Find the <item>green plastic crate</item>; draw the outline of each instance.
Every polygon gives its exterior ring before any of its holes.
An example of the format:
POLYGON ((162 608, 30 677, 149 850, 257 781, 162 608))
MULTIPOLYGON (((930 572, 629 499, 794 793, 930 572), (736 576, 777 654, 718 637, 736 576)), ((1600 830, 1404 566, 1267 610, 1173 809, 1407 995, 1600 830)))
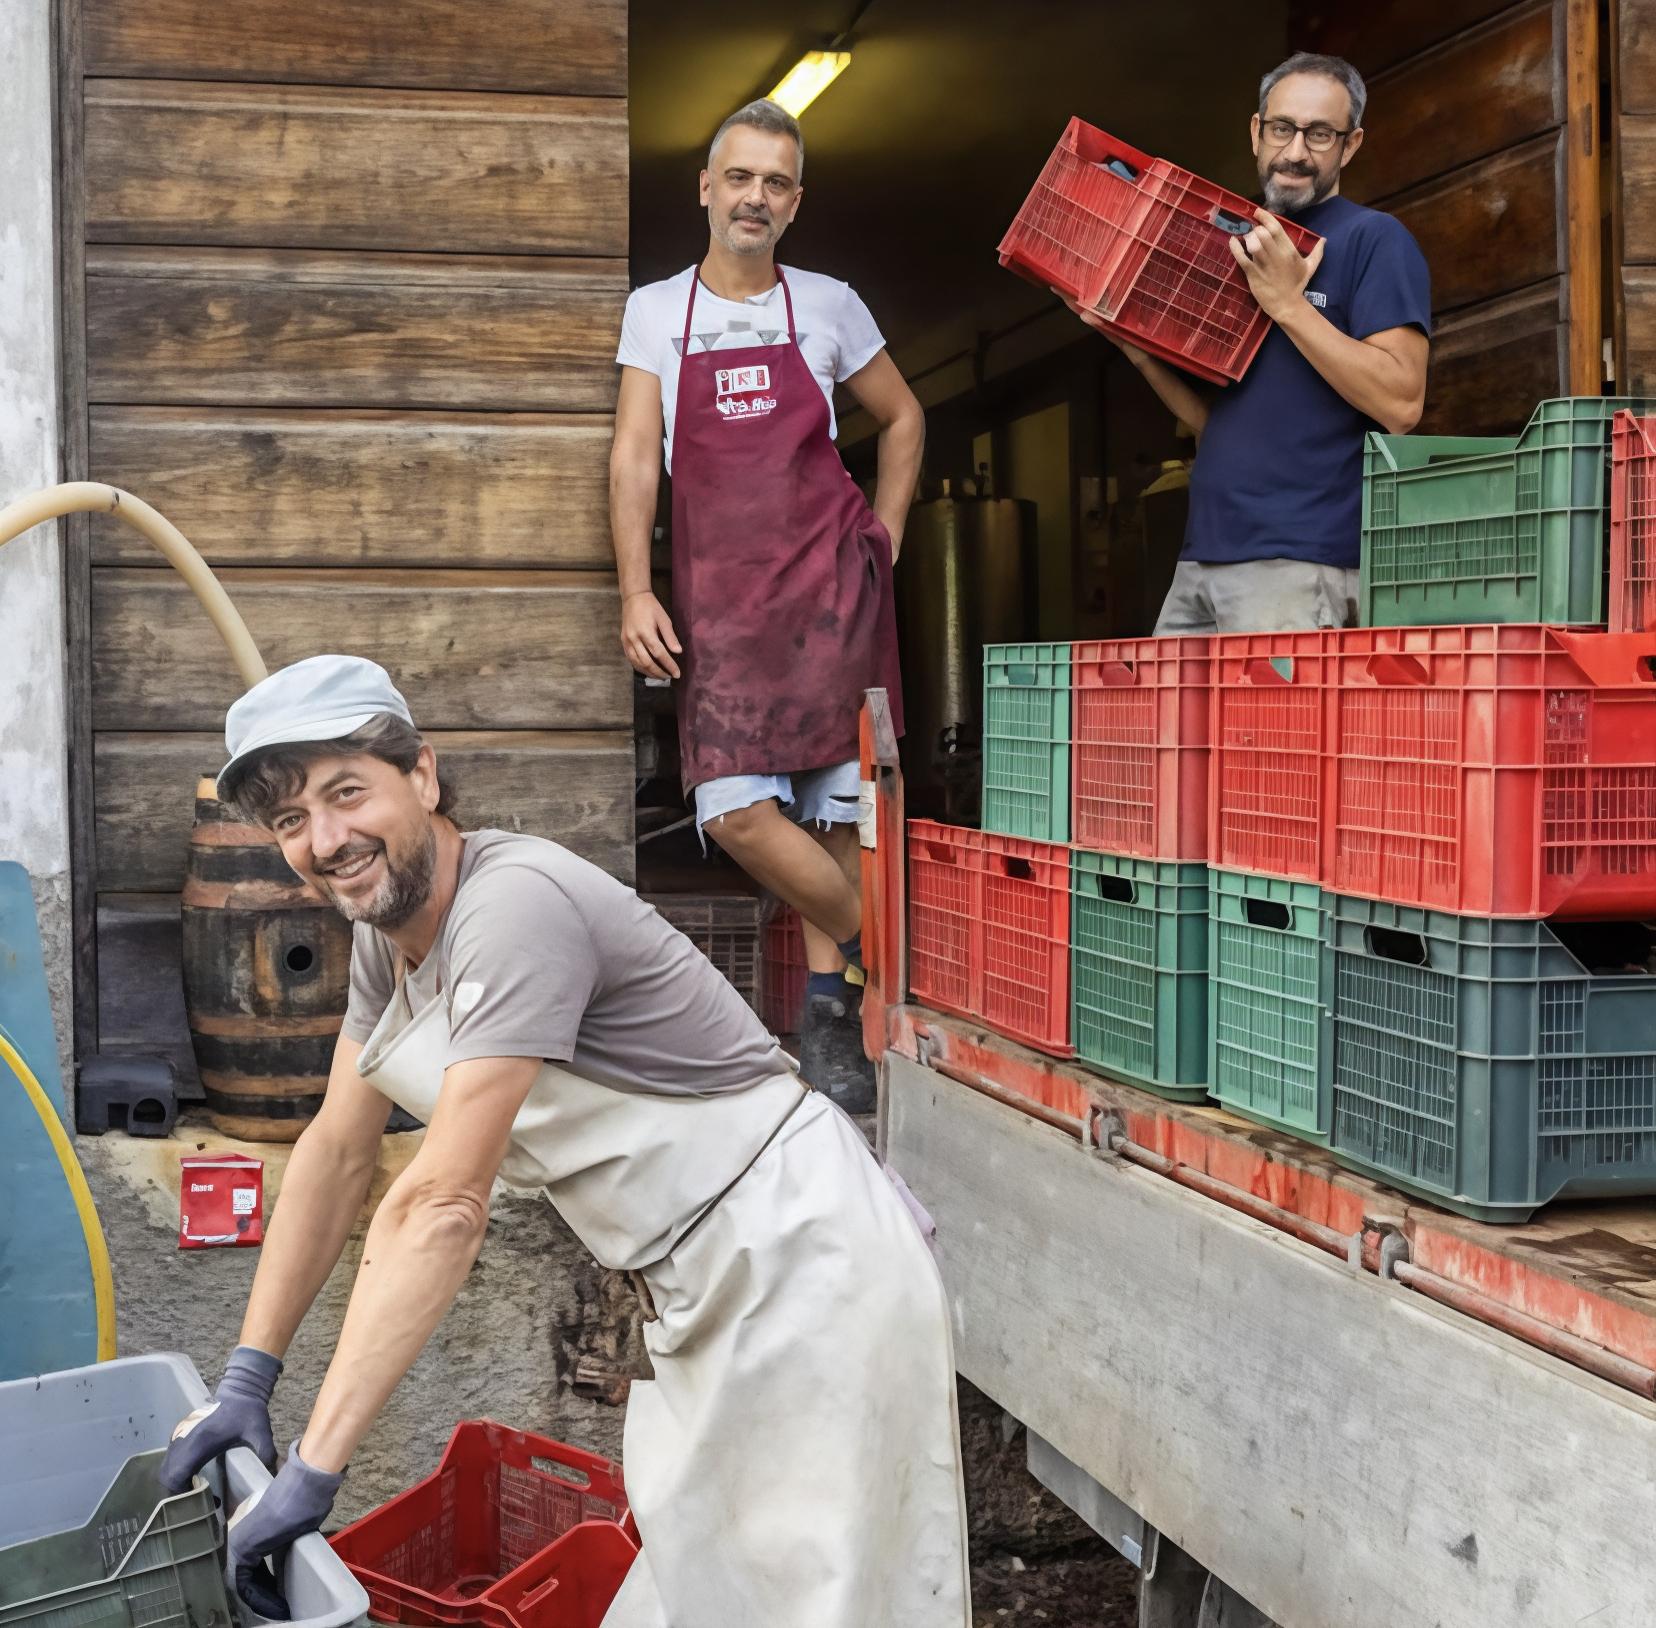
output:
POLYGON ((1652 931, 1636 922, 1588 925, 1462 916, 1342 896, 1330 896, 1332 1149, 1341 1162, 1480 1221, 1522 1222, 1555 1197, 1635 1196, 1656 1190, 1656 977, 1619 968, 1649 965, 1652 931), (1595 960, 1619 970, 1594 973, 1595 960))
POLYGON ((984 650, 983 763, 982 829, 989 832, 1047 842, 1068 842, 1070 825, 1071 684, 1071 646, 1066 643, 985 645, 984 650))
POLYGON ((0 1549, 0 1625, 8 1628, 233 1628, 217 1537, 217 1518, 210 1489, 199 1477, 185 1493, 168 1497, 156 1480, 162 1449, 130 1457, 117 1473, 87 1524, 0 1549))
POLYGON ((1213 869, 1210 874, 1209 1094, 1233 1112, 1318 1145, 1326 1144, 1329 1132, 1323 943, 1328 898, 1316 883, 1213 869))
POLYGON ((1596 624, 1604 621, 1611 422, 1617 409, 1650 410, 1643 399, 1584 397, 1542 400, 1520 437, 1485 438, 1367 435, 1362 509, 1361 622, 1367 626, 1496 623, 1596 624))
POLYGON ((1071 855, 1072 926, 1071 933, 1072 1040, 1076 1057, 1117 1078, 1175 1100, 1198 1101, 1206 1099, 1207 1053, 1208 869, 1203 863, 1153 861, 1074 849, 1071 855))

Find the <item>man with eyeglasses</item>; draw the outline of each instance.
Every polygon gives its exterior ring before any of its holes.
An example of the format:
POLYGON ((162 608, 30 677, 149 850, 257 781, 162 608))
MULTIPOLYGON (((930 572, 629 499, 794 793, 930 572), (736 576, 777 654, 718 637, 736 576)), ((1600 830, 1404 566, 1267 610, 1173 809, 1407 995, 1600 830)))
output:
MULTIPOLYGON (((1341 58, 1299 52, 1264 76, 1251 136, 1264 198, 1255 229, 1229 245, 1273 326, 1244 379, 1214 394, 1128 343, 1119 346, 1167 407, 1196 431, 1197 443, 1184 548, 1155 630, 1159 635, 1339 627, 1354 620, 1358 585, 1363 441, 1369 429, 1405 434, 1420 420, 1426 381, 1431 312, 1429 270, 1417 244, 1400 221, 1340 196, 1340 177, 1362 144, 1366 88, 1358 72, 1341 58), (1324 239, 1308 257, 1297 252, 1276 217, 1287 216, 1324 239)), ((1095 314, 1077 312, 1096 328, 1095 314)))

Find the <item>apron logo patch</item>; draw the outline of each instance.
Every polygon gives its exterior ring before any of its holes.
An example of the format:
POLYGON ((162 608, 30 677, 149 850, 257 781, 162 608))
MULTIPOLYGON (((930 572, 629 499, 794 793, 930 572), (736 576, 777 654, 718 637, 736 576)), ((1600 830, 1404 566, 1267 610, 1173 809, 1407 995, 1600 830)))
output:
POLYGON ((770 390, 770 374, 768 365, 760 365, 718 369, 715 373, 717 397, 770 390))
POLYGON ((715 405, 718 412, 728 420, 757 418, 768 415, 777 405, 775 397, 767 393, 771 389, 770 371, 767 364, 715 369, 715 405))

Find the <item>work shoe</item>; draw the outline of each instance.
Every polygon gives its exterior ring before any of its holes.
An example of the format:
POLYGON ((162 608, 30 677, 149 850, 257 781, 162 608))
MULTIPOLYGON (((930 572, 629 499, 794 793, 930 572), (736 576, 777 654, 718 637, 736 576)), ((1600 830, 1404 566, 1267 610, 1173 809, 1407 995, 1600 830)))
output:
POLYGON ((807 993, 800 1036, 799 1064, 802 1078, 849 1114, 867 1114, 876 1111, 877 1095, 875 1068, 864 1052, 860 1011, 857 1004, 830 994, 807 993))

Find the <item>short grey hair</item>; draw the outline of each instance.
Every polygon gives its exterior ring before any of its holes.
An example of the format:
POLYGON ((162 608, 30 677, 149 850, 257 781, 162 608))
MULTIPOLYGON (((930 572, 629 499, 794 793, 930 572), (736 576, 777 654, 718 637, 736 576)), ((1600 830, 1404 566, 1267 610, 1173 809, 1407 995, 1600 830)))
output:
POLYGON ((1342 58, 1310 52, 1298 52, 1261 77, 1258 115, 1265 116, 1270 92, 1285 78, 1297 74, 1313 74, 1333 79, 1345 88, 1350 100, 1352 129, 1361 127, 1366 108, 1367 94, 1364 80, 1355 67, 1342 58))
POLYGON ((707 168, 712 169, 714 154, 721 139, 734 126, 746 126, 790 137, 796 145, 799 156, 799 177, 803 175, 804 143, 798 121, 779 104, 767 98, 759 98, 739 108, 722 122, 710 143, 707 168))

